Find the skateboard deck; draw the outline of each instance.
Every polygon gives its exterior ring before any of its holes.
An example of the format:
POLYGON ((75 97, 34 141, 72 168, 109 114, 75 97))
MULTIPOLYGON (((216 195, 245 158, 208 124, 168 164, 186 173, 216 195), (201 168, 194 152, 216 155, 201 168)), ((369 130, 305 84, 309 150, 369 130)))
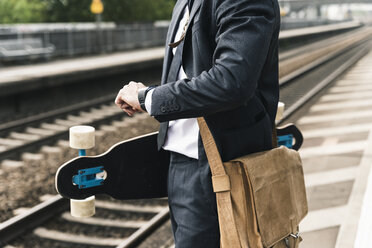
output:
POLYGON ((56 174, 56 188, 59 194, 66 198, 75 199, 84 199, 90 196, 100 194, 106 194, 118 199, 141 199, 167 197, 167 181, 170 153, 163 150, 157 151, 157 132, 114 144, 107 152, 97 156, 84 156, 75 158, 62 165, 58 170, 56 174))
MULTIPOLYGON (((97 156, 84 156, 75 158, 67 162, 60 167, 56 174, 56 188, 59 194, 66 198, 75 199, 84 199, 90 196, 100 194, 106 194, 118 199, 126 200, 131 199, 142 199, 167 197, 167 183, 168 171, 170 160, 170 153, 163 150, 157 151, 157 132, 118 143, 113 146, 106 152, 97 156)), ((301 147, 303 139, 301 132, 294 124, 289 124, 285 126, 277 128, 278 140, 278 144, 297 150, 301 147)))

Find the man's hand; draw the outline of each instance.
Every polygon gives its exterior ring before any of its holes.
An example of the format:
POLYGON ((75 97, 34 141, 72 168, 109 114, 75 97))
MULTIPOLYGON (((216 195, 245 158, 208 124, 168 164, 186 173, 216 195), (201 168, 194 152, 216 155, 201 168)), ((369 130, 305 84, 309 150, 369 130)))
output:
POLYGON ((143 88, 147 87, 141 83, 137 83, 132 81, 129 84, 124 86, 119 92, 115 100, 115 104, 118 106, 130 116, 132 116, 137 112, 143 112, 143 111, 140 106, 138 99, 138 90, 142 88, 143 88))

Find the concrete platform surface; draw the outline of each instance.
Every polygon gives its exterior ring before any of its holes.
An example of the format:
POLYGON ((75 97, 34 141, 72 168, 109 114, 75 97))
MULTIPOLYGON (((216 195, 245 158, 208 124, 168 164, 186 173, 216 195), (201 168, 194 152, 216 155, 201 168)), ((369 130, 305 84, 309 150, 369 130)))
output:
POLYGON ((372 102, 370 98, 372 91, 372 52, 370 52, 330 88, 310 109, 306 116, 298 120, 297 124, 303 133, 305 142, 300 152, 303 159, 309 206, 309 214, 299 226, 304 240, 300 246, 302 248, 313 248, 317 247, 326 248, 364 248, 371 247, 372 221, 372 177, 370 168, 372 164, 372 102))
POLYGON ((14 91, 16 93, 27 90, 37 89, 44 86, 47 87, 64 83, 68 81, 80 80, 103 76, 135 69, 137 70, 146 67, 157 65, 161 65, 164 55, 164 46, 155 48, 127 51, 118 53, 93 56, 60 60, 41 64, 16 66, 0 68, 0 96, 4 94, 10 94, 14 91))

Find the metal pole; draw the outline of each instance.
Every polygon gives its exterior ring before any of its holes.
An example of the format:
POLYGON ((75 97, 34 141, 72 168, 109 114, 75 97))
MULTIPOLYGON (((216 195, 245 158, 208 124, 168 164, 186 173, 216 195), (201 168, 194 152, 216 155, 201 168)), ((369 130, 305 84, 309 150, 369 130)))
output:
POLYGON ((103 46, 102 33, 101 25, 102 21, 102 15, 100 14, 96 14, 96 24, 97 36, 98 46, 98 50, 100 53, 104 52, 103 46))

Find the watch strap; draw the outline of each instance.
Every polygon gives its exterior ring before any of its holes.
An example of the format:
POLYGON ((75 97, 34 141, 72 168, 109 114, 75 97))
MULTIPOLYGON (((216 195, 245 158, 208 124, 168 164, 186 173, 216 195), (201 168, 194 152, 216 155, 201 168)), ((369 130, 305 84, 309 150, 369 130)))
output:
POLYGON ((141 109, 147 112, 145 105, 145 100, 148 92, 158 86, 150 86, 144 89, 139 90, 138 93, 138 98, 141 109))

